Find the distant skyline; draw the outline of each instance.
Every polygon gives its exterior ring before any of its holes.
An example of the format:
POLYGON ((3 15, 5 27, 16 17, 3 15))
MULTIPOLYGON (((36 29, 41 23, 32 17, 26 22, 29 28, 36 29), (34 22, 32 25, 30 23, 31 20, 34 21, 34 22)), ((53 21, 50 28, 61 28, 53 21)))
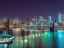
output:
POLYGON ((7 17, 13 19, 18 17, 20 20, 25 21, 26 21, 27 18, 32 18, 34 16, 38 17, 39 16, 43 16, 44 18, 48 18, 48 16, 52 16, 52 20, 58 20, 58 14, 60 11, 63 15, 64 11, 64 0, 0 0, 0 19, 1 19, 5 17, 7 17))

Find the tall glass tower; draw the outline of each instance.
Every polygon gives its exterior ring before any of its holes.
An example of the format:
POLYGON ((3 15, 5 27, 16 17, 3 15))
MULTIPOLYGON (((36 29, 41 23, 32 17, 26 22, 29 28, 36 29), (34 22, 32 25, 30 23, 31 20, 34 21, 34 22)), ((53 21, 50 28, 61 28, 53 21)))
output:
POLYGON ((61 12, 59 12, 58 17, 58 22, 61 22, 61 14, 62 16, 61 12))
POLYGON ((49 21, 52 22, 51 16, 47 17, 51 20, 49 21))

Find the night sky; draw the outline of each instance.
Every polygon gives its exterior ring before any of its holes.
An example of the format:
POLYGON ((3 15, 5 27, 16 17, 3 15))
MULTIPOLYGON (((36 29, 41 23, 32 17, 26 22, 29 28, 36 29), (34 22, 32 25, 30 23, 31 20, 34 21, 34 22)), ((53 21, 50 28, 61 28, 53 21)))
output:
POLYGON ((29 17, 30 18, 34 17, 32 16, 38 16, 36 17, 40 16, 43 16, 44 18, 48 18, 48 16, 52 16, 52 20, 56 20, 55 19, 57 20, 58 14, 58 12, 64 13, 64 1, 62 0, 0 0, 0 19, 5 18, 3 17, 7 17, 13 19, 17 17, 21 20, 24 21, 29 17))

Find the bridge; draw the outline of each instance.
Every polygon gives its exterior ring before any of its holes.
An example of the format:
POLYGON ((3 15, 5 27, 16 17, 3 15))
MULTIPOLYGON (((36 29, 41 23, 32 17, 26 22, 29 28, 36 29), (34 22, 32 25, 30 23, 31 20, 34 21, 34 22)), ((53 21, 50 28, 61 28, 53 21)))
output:
MULTIPOLYGON (((26 25, 24 26, 14 26, 16 27, 12 26, 9 26, 9 22, 13 22, 13 20, 11 19, 6 18, 6 22, 3 18, 1 21, 0 19, 0 23, 4 20, 4 26, 6 27, 0 26, 0 29, 4 29, 9 30, 11 28, 27 28, 25 29, 33 27, 38 28, 39 27, 43 29, 47 29, 51 27, 49 26, 37 26, 39 25, 35 26, 26 25)), ((64 26, 55 26, 54 28, 61 29, 59 28, 64 28, 64 26)))

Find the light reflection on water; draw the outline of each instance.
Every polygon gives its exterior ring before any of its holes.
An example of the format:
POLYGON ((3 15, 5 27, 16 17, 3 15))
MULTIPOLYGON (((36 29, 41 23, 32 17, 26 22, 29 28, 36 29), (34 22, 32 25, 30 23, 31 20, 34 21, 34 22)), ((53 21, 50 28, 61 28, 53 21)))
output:
POLYGON ((64 32, 39 32, 39 33, 35 33, 34 35, 33 33, 29 34, 29 36, 25 36, 25 37, 19 36, 19 32, 17 32, 15 36, 14 42, 11 44, 10 48, 64 48, 64 32), (17 35, 18 34, 18 35, 17 35), (17 36, 16 35, 17 35, 17 36))

